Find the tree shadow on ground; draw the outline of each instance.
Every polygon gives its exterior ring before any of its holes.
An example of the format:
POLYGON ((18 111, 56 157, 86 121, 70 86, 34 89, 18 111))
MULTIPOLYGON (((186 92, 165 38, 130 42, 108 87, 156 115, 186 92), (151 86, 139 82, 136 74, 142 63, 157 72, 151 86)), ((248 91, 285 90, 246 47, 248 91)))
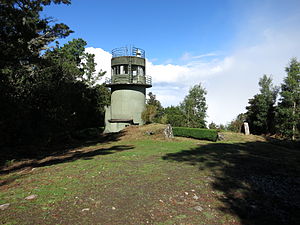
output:
POLYGON ((212 188, 221 192, 223 196, 217 199, 223 203, 223 207, 218 209, 223 212, 232 214, 238 216, 242 224, 300 224, 300 152, 297 150, 274 145, 266 142, 250 142, 246 143, 236 143, 232 144, 220 143, 216 143, 200 146, 196 148, 182 151, 178 153, 168 154, 163 157, 164 160, 175 161, 190 164, 196 166, 201 170, 209 169, 212 173, 212 188))
POLYGON ((59 155, 48 157, 41 160, 37 160, 29 161, 26 163, 21 164, 12 168, 0 171, 0 175, 3 174, 7 174, 14 171, 26 168, 26 170, 24 174, 17 174, 13 176, 6 178, 8 179, 0 180, 0 187, 7 184, 11 183, 17 179, 21 178, 24 175, 26 175, 26 172, 30 172, 33 168, 48 166, 49 166, 62 163, 71 162, 80 159, 88 160, 93 159, 94 156, 111 154, 122 151, 129 150, 134 148, 134 146, 130 145, 115 145, 108 148, 96 148, 85 151, 80 150, 74 151, 59 155))
MULTIPOLYGON (((107 134, 101 134, 96 138, 80 140, 73 140, 70 142, 47 146, 41 146, 37 147, 33 146, 20 146, 13 148, 8 147, 6 148, 2 148, 0 152, 0 174, 7 173, 27 167, 46 166, 51 164, 46 164, 53 162, 52 164, 56 164, 62 162, 79 158, 104 154, 110 154, 115 151, 122 150, 122 147, 114 146, 110 148, 106 149, 102 149, 98 146, 94 147, 99 148, 91 151, 82 152, 81 150, 82 148, 95 145, 106 144, 120 140, 120 139, 124 134, 122 131, 117 133, 107 134), (11 165, 7 164, 11 161, 11 165)), ((125 145, 123 150, 127 150, 125 145)))

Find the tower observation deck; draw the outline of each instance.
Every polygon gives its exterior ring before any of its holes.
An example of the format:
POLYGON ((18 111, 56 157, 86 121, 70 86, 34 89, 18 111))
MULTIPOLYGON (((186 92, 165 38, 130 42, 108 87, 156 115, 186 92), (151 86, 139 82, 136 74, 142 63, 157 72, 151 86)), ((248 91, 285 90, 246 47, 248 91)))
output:
POLYGON ((115 85, 124 84, 142 85, 146 87, 152 87, 152 81, 151 76, 146 75, 145 58, 145 52, 143 49, 135 47, 122 47, 120 48, 116 48, 112 50, 111 69, 111 78, 107 78, 105 82, 106 86, 111 87, 115 85))
POLYGON ((111 88, 111 105, 106 108, 105 117, 105 132, 117 132, 129 125, 142 125, 143 121, 141 115, 145 108, 146 88, 152 87, 152 82, 151 77, 146 75, 146 70, 145 51, 142 49, 134 47, 123 47, 119 48, 112 49, 111 70, 111 78, 107 78, 105 82, 106 86, 111 88))

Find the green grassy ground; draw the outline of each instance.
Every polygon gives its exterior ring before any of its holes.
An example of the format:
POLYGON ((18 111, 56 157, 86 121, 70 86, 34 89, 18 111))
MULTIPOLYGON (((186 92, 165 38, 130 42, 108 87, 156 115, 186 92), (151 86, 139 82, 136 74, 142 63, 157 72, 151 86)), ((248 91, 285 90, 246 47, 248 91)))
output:
POLYGON ((0 211, 0 221, 4 224, 298 224, 300 220, 299 216, 300 202, 299 193, 300 155, 299 151, 252 139, 244 140, 236 138, 232 141, 213 142, 184 139, 177 139, 172 141, 154 140, 150 138, 135 140, 128 140, 124 139, 106 144, 98 144, 81 149, 77 149, 67 157, 59 158, 50 158, 31 167, 0 175, 0 204, 10 203, 9 208, 0 211), (25 197, 34 194, 38 196, 32 200, 25 200, 25 197))

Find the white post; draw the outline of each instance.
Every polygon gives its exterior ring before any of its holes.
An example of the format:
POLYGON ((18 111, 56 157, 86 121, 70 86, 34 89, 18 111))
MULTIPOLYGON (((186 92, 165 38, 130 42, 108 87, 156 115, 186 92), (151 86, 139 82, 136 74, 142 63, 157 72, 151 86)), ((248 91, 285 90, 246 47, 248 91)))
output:
POLYGON ((245 135, 249 135, 250 134, 249 127, 248 123, 246 122, 244 122, 243 126, 244 124, 244 127, 245 135))

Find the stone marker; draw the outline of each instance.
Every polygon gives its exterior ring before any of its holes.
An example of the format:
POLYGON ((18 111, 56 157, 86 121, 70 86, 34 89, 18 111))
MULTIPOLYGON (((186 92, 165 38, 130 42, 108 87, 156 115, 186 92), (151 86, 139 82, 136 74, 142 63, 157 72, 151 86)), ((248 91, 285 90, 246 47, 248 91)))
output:
POLYGON ((194 209, 198 211, 202 211, 204 209, 200 206, 195 206, 194 209))
POLYGON ((166 128, 165 127, 164 132, 165 138, 174 138, 174 137, 171 125, 169 123, 166 128))
POLYGON ((221 141, 225 140, 225 138, 224 134, 218 132, 218 134, 217 141, 221 141))
POLYGON ((10 203, 8 203, 0 205, 0 209, 3 210, 7 209, 10 205, 10 203))
POLYGON ((245 135, 250 135, 249 126, 247 122, 244 122, 243 126, 244 124, 244 131, 245 135))

